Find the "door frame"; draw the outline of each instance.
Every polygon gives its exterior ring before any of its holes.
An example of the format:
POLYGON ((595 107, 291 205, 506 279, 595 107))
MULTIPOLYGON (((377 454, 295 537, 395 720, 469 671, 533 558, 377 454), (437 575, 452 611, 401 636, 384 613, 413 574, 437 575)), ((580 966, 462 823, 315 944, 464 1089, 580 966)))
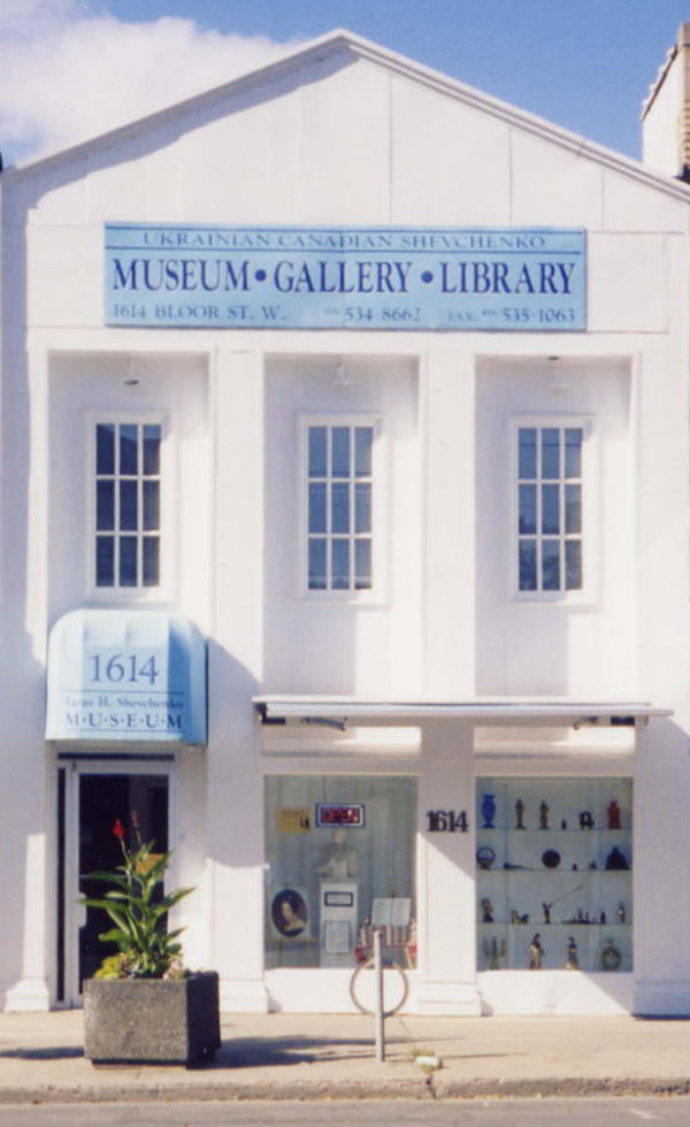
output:
POLYGON ((176 753, 146 755, 62 752, 58 755, 57 772, 64 771, 63 783, 58 782, 58 827, 57 889, 58 905, 56 935, 57 957, 57 1005, 67 1008, 78 1008, 83 1004, 79 986, 79 930, 85 918, 85 910, 79 903, 80 795, 80 778, 85 775, 160 775, 168 778, 168 848, 174 851, 178 840, 178 762, 176 753))

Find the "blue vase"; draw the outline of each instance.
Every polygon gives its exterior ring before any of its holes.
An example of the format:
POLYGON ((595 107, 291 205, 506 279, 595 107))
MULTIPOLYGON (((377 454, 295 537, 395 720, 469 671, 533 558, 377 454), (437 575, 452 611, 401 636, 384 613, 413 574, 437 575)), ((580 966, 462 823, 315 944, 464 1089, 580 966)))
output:
POLYGON ((494 795, 488 793, 483 795, 481 806, 481 813, 483 820, 483 829, 493 829, 496 812, 496 804, 494 795))

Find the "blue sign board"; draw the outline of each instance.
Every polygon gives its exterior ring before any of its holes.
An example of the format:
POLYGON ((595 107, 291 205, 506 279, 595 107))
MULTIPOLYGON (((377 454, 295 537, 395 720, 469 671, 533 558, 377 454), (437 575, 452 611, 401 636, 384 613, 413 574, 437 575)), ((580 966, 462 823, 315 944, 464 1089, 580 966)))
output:
POLYGON ((52 629, 49 649, 46 739, 68 741, 206 744, 206 667, 205 644, 198 630, 182 615, 161 611, 79 610, 63 616, 52 629))
POLYGON ((337 228, 186 226, 110 223, 105 228, 105 304, 107 325, 177 328, 519 331, 574 331, 586 328, 586 233, 580 229, 337 228))

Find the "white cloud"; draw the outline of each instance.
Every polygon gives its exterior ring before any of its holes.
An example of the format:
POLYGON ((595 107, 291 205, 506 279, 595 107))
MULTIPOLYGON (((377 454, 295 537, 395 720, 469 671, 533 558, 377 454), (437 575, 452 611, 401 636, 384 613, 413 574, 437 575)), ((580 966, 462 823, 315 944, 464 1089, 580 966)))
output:
POLYGON ((0 0, 0 148, 5 158, 18 163, 72 145, 225 82, 284 54, 288 46, 262 37, 246 37, 199 30, 191 20, 166 17, 147 23, 123 23, 84 0, 0 0))

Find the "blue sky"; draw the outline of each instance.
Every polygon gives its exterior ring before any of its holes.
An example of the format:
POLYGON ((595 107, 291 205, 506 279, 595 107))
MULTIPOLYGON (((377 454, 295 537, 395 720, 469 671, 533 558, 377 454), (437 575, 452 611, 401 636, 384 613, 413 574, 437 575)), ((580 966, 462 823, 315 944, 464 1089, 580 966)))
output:
POLYGON ((8 160, 21 161, 73 143, 228 79, 332 28, 343 27, 630 156, 640 156, 640 106, 684 19, 690 21, 690 0, 0 0, 0 149, 8 160))

